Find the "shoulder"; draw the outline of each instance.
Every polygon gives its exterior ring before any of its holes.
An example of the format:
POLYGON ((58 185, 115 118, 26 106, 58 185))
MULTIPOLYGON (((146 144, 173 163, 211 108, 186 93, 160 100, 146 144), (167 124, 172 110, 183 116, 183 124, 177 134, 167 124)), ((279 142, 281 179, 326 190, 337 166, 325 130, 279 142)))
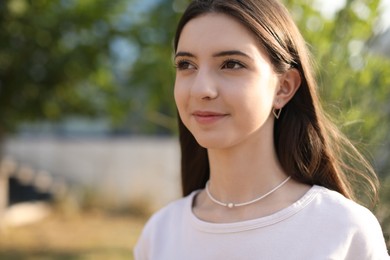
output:
POLYGON ((305 195, 306 199, 304 201, 306 205, 301 213, 304 217, 305 222, 310 218, 310 223, 317 224, 321 228, 333 230, 337 230, 340 232, 367 232, 369 228, 374 227, 380 230, 379 222, 371 211, 365 207, 345 197, 341 194, 321 186, 313 186, 309 192, 305 195))
POLYGON ((370 256, 378 256, 382 253, 388 260, 388 256, 385 242, 382 230, 378 220, 370 210, 363 206, 345 197, 339 193, 322 187, 318 187, 318 192, 317 197, 314 203, 318 210, 315 212, 320 212, 324 227, 333 233, 337 233, 342 236, 348 241, 350 248, 350 252, 354 252, 358 255, 360 254, 370 256))
POLYGON ((316 201, 323 210, 328 212, 326 215, 330 217, 335 217, 346 220, 350 223, 359 224, 368 220, 376 223, 378 222, 376 218, 372 212, 368 209, 352 200, 345 197, 341 194, 323 187, 318 187, 318 195, 316 201))
POLYGON ((147 259, 147 257, 141 257, 150 253, 150 248, 156 248, 156 244, 168 243, 166 241, 161 241, 167 239, 168 233, 171 237, 174 232, 180 230, 178 227, 181 225, 185 224, 189 210, 191 210, 191 206, 193 198, 197 192, 193 192, 193 193, 185 197, 172 202, 155 213, 151 217, 146 223, 134 249, 135 259, 147 259))
POLYGON ((192 194, 188 196, 174 201, 170 203, 152 215, 145 226, 144 230, 153 229, 157 226, 157 227, 161 225, 167 226, 171 223, 177 223, 177 220, 181 219, 184 216, 186 208, 191 206, 192 198, 193 200, 193 196, 192 194))

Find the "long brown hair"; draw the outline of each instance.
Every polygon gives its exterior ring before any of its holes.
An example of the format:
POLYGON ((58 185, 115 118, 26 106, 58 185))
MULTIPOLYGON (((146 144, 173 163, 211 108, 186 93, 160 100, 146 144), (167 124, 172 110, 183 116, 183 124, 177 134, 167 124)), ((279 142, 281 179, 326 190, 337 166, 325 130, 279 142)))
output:
MULTIPOLYGON (((223 13, 235 19, 241 23, 257 37, 260 46, 266 50, 276 72, 281 74, 292 68, 297 69, 301 76, 302 82, 294 97, 285 106, 279 119, 275 120, 274 131, 274 142, 278 158, 284 170, 296 180, 300 182, 312 185, 320 185, 336 191, 348 198, 356 199, 361 196, 361 192, 367 192, 372 202, 376 202, 377 196, 378 180, 371 166, 350 142, 327 117, 321 107, 317 91, 317 86, 309 53, 304 40, 286 8, 277 0, 196 0, 191 2, 182 16, 177 28, 174 45, 176 51, 183 27, 192 19, 207 13, 223 13)), ((182 173, 182 189, 184 197, 195 190, 203 188, 209 177, 209 164, 207 150, 199 145, 179 117, 179 133, 182 157, 181 161, 182 173)))

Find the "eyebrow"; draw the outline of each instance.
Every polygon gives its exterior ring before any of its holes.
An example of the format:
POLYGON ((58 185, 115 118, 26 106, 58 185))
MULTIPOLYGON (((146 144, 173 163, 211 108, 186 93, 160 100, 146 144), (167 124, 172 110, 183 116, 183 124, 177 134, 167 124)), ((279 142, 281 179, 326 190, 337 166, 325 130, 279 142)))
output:
POLYGON ((232 56, 242 56, 247 58, 252 59, 249 55, 241 51, 237 50, 227 50, 229 51, 224 51, 213 54, 213 57, 217 57, 232 56))
MULTIPOLYGON (((212 55, 214 57, 234 56, 242 56, 248 58, 252 60, 254 58, 252 58, 247 54, 241 51, 237 50, 227 50, 229 51, 224 51, 218 52, 212 55)), ((180 57, 189 57, 193 58, 196 57, 195 55, 189 52, 179 52, 175 54, 175 58, 180 57)))
POLYGON ((195 56, 195 55, 189 52, 179 52, 175 54, 175 58, 180 57, 190 57, 194 58, 195 56))

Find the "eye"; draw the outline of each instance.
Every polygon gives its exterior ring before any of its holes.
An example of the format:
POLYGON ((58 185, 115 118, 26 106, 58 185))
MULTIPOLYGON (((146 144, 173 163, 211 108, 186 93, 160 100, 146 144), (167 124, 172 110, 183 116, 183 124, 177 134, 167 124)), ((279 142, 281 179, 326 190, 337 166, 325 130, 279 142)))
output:
POLYGON ((245 67, 240 61, 234 60, 228 60, 226 61, 225 61, 221 68, 222 69, 238 69, 245 68, 245 67))
POLYGON ((176 62, 175 66, 178 70, 182 70, 195 69, 195 66, 188 61, 186 60, 180 60, 176 62))

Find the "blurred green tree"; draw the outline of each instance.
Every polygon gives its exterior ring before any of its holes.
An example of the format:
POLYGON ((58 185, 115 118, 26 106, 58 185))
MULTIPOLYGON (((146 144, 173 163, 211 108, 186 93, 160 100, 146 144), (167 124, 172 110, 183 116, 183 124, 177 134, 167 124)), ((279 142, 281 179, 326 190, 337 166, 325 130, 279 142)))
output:
POLYGON ((139 50, 136 61, 130 69, 127 85, 132 86, 132 94, 138 98, 133 103, 138 118, 132 118, 137 121, 137 125, 142 125, 142 131, 147 132, 156 132, 156 128, 163 132, 176 133, 176 108, 173 97, 174 72, 173 59, 173 40, 177 22, 184 8, 189 1, 177 0, 163 0, 158 2, 147 14, 147 16, 140 20, 132 26, 129 33, 134 42, 135 46, 139 50))
POLYGON ((379 0, 345 0, 345 5, 331 15, 324 14, 320 1, 292 0, 285 1, 289 7, 305 38, 309 43, 316 63, 319 85, 323 104, 345 133, 362 146, 373 158, 379 173, 384 176, 389 174, 390 163, 382 156, 386 154, 389 156, 390 141, 388 135, 390 128, 390 111, 389 107, 390 95, 390 59, 377 54, 370 47, 370 41, 375 38, 380 15, 379 0))
POLYGON ((68 115, 84 115, 89 116, 103 114, 108 114, 115 118, 122 107, 130 106, 120 98, 116 99, 119 89, 111 67, 112 60, 110 54, 114 37, 124 34, 117 27, 118 17, 126 7, 126 1, 110 1, 98 0, 94 1, 54 0, 9 0, 0 2, 0 137, 16 129, 21 122, 38 120, 43 121, 49 121, 58 120, 68 115))

